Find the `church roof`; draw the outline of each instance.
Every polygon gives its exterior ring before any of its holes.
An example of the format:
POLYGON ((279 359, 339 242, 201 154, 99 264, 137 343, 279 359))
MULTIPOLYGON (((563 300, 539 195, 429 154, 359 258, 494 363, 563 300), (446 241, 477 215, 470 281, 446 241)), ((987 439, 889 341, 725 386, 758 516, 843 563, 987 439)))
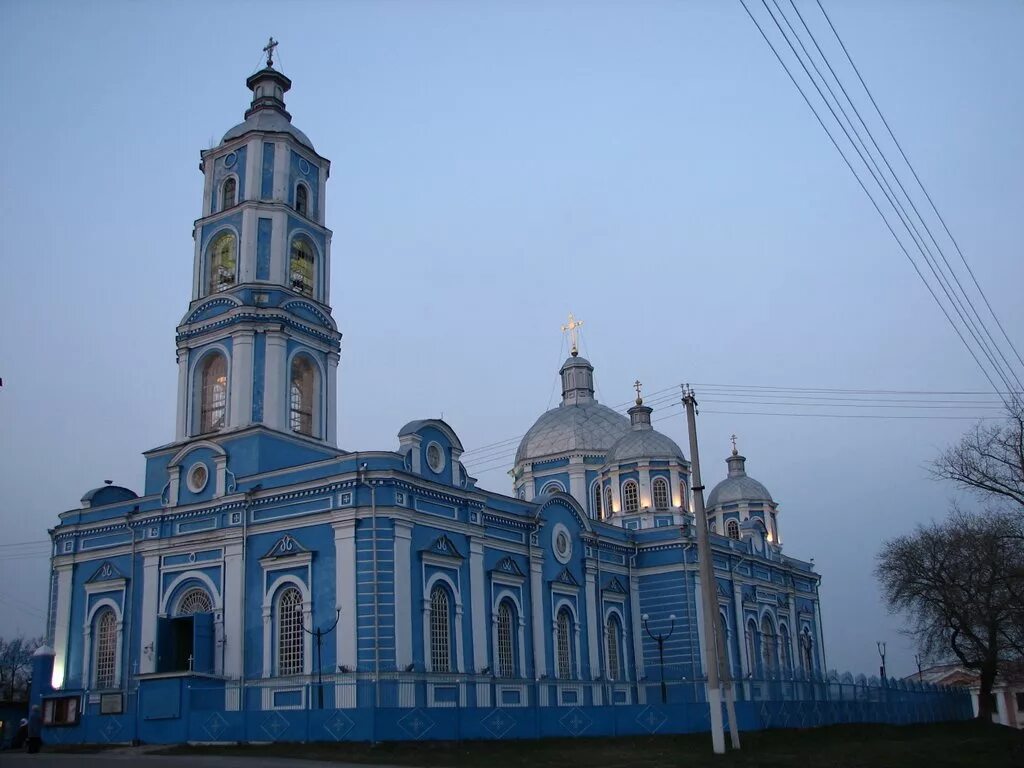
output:
POLYGON ((261 110, 250 115, 246 120, 230 129, 223 137, 221 144, 242 136, 252 131, 285 133, 289 134, 299 142, 315 152, 315 149, 310 139, 300 130, 296 127, 281 113, 269 110, 261 110))
POLYGON ((515 459, 516 464, 546 456, 572 451, 584 451, 604 454, 629 428, 629 421, 625 416, 591 399, 590 402, 573 405, 562 404, 542 414, 521 440, 515 459))
POLYGON ((621 464, 632 460, 644 458, 651 459, 676 459, 680 461, 686 461, 681 448, 669 437, 653 429, 632 430, 620 438, 609 451, 606 460, 606 464, 621 464))
POLYGON ((760 502, 775 503, 767 488, 760 482, 745 473, 745 457, 738 455, 735 451, 727 460, 729 471, 727 478, 717 484, 707 498, 706 507, 710 509, 723 504, 742 502, 760 502))

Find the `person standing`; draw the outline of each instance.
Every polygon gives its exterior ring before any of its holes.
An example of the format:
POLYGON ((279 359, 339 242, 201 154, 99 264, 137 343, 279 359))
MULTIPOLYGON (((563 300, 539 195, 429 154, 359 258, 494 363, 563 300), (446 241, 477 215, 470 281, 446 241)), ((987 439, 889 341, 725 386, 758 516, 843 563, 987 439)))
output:
POLYGON ((28 753, 33 754, 38 753, 42 741, 41 736, 42 719, 39 705, 34 705, 31 709, 28 720, 27 729, 27 733, 28 753))

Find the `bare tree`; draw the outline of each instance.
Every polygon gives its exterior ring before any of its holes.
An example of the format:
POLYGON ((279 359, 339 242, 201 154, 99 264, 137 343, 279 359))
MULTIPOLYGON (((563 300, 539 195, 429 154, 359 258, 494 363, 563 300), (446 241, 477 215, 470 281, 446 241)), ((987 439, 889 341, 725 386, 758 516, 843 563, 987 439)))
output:
POLYGON ((9 640, 0 638, 0 696, 12 701, 19 696, 27 696, 30 677, 32 653, 42 644, 42 639, 27 639, 23 637, 19 637, 9 640))
POLYGON ((1017 398, 1008 408, 1006 422, 990 425, 980 422, 962 437, 959 443, 946 449, 932 464, 933 476, 951 481, 976 494, 994 507, 1012 510, 1024 517, 1024 403, 1017 398))
POLYGON ((937 660, 955 656, 965 668, 976 671, 980 676, 979 719, 990 718, 992 710, 991 689, 1003 663, 1024 659, 1024 533, 1021 516, 1004 513, 968 514, 955 509, 945 521, 918 526, 913 534, 898 537, 883 544, 876 569, 889 610, 910 615, 910 631, 927 657, 937 660))

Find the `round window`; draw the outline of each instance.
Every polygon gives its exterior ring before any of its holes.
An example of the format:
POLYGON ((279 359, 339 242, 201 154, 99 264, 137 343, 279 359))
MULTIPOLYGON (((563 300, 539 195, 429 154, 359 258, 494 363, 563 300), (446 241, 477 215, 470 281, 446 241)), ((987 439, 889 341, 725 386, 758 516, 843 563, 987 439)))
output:
POLYGON ((189 471, 187 477, 187 483, 189 490, 195 493, 201 492, 206 486, 208 479, 208 470, 204 463, 200 462, 193 465, 189 471))
POLYGON ((564 564, 570 560, 572 553, 572 539, 568 529, 560 523, 555 526, 553 533, 552 544, 554 554, 557 560, 564 564))
POLYGON ((428 445, 426 452, 426 458, 429 468, 436 473, 440 473, 445 464, 443 452, 440 445, 435 442, 428 445))
POLYGON ((232 152, 225 156, 224 164, 226 168, 231 168, 235 165, 237 160, 237 156, 235 152, 232 152))

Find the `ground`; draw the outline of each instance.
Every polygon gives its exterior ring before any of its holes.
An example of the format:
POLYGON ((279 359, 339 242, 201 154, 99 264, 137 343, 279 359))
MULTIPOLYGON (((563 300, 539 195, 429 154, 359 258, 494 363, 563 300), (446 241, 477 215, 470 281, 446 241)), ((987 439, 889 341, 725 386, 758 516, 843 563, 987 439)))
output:
POLYGON ((509 741, 390 743, 375 746, 359 743, 325 744, 278 744, 253 746, 110 749, 100 752, 48 753, 37 756, 0 754, 0 765, 69 766, 109 768, 111 763, 169 768, 310 768, 329 765, 333 768, 358 765, 466 768, 473 765, 488 768, 563 768, 576 765, 598 768, 737 767, 789 768, 897 768, 924 766, 931 768, 1019 768, 1024 765, 1024 732, 997 726, 971 722, 916 726, 845 725, 809 730, 778 730, 742 733, 743 750, 720 757, 712 755, 709 734, 636 738, 509 741))

